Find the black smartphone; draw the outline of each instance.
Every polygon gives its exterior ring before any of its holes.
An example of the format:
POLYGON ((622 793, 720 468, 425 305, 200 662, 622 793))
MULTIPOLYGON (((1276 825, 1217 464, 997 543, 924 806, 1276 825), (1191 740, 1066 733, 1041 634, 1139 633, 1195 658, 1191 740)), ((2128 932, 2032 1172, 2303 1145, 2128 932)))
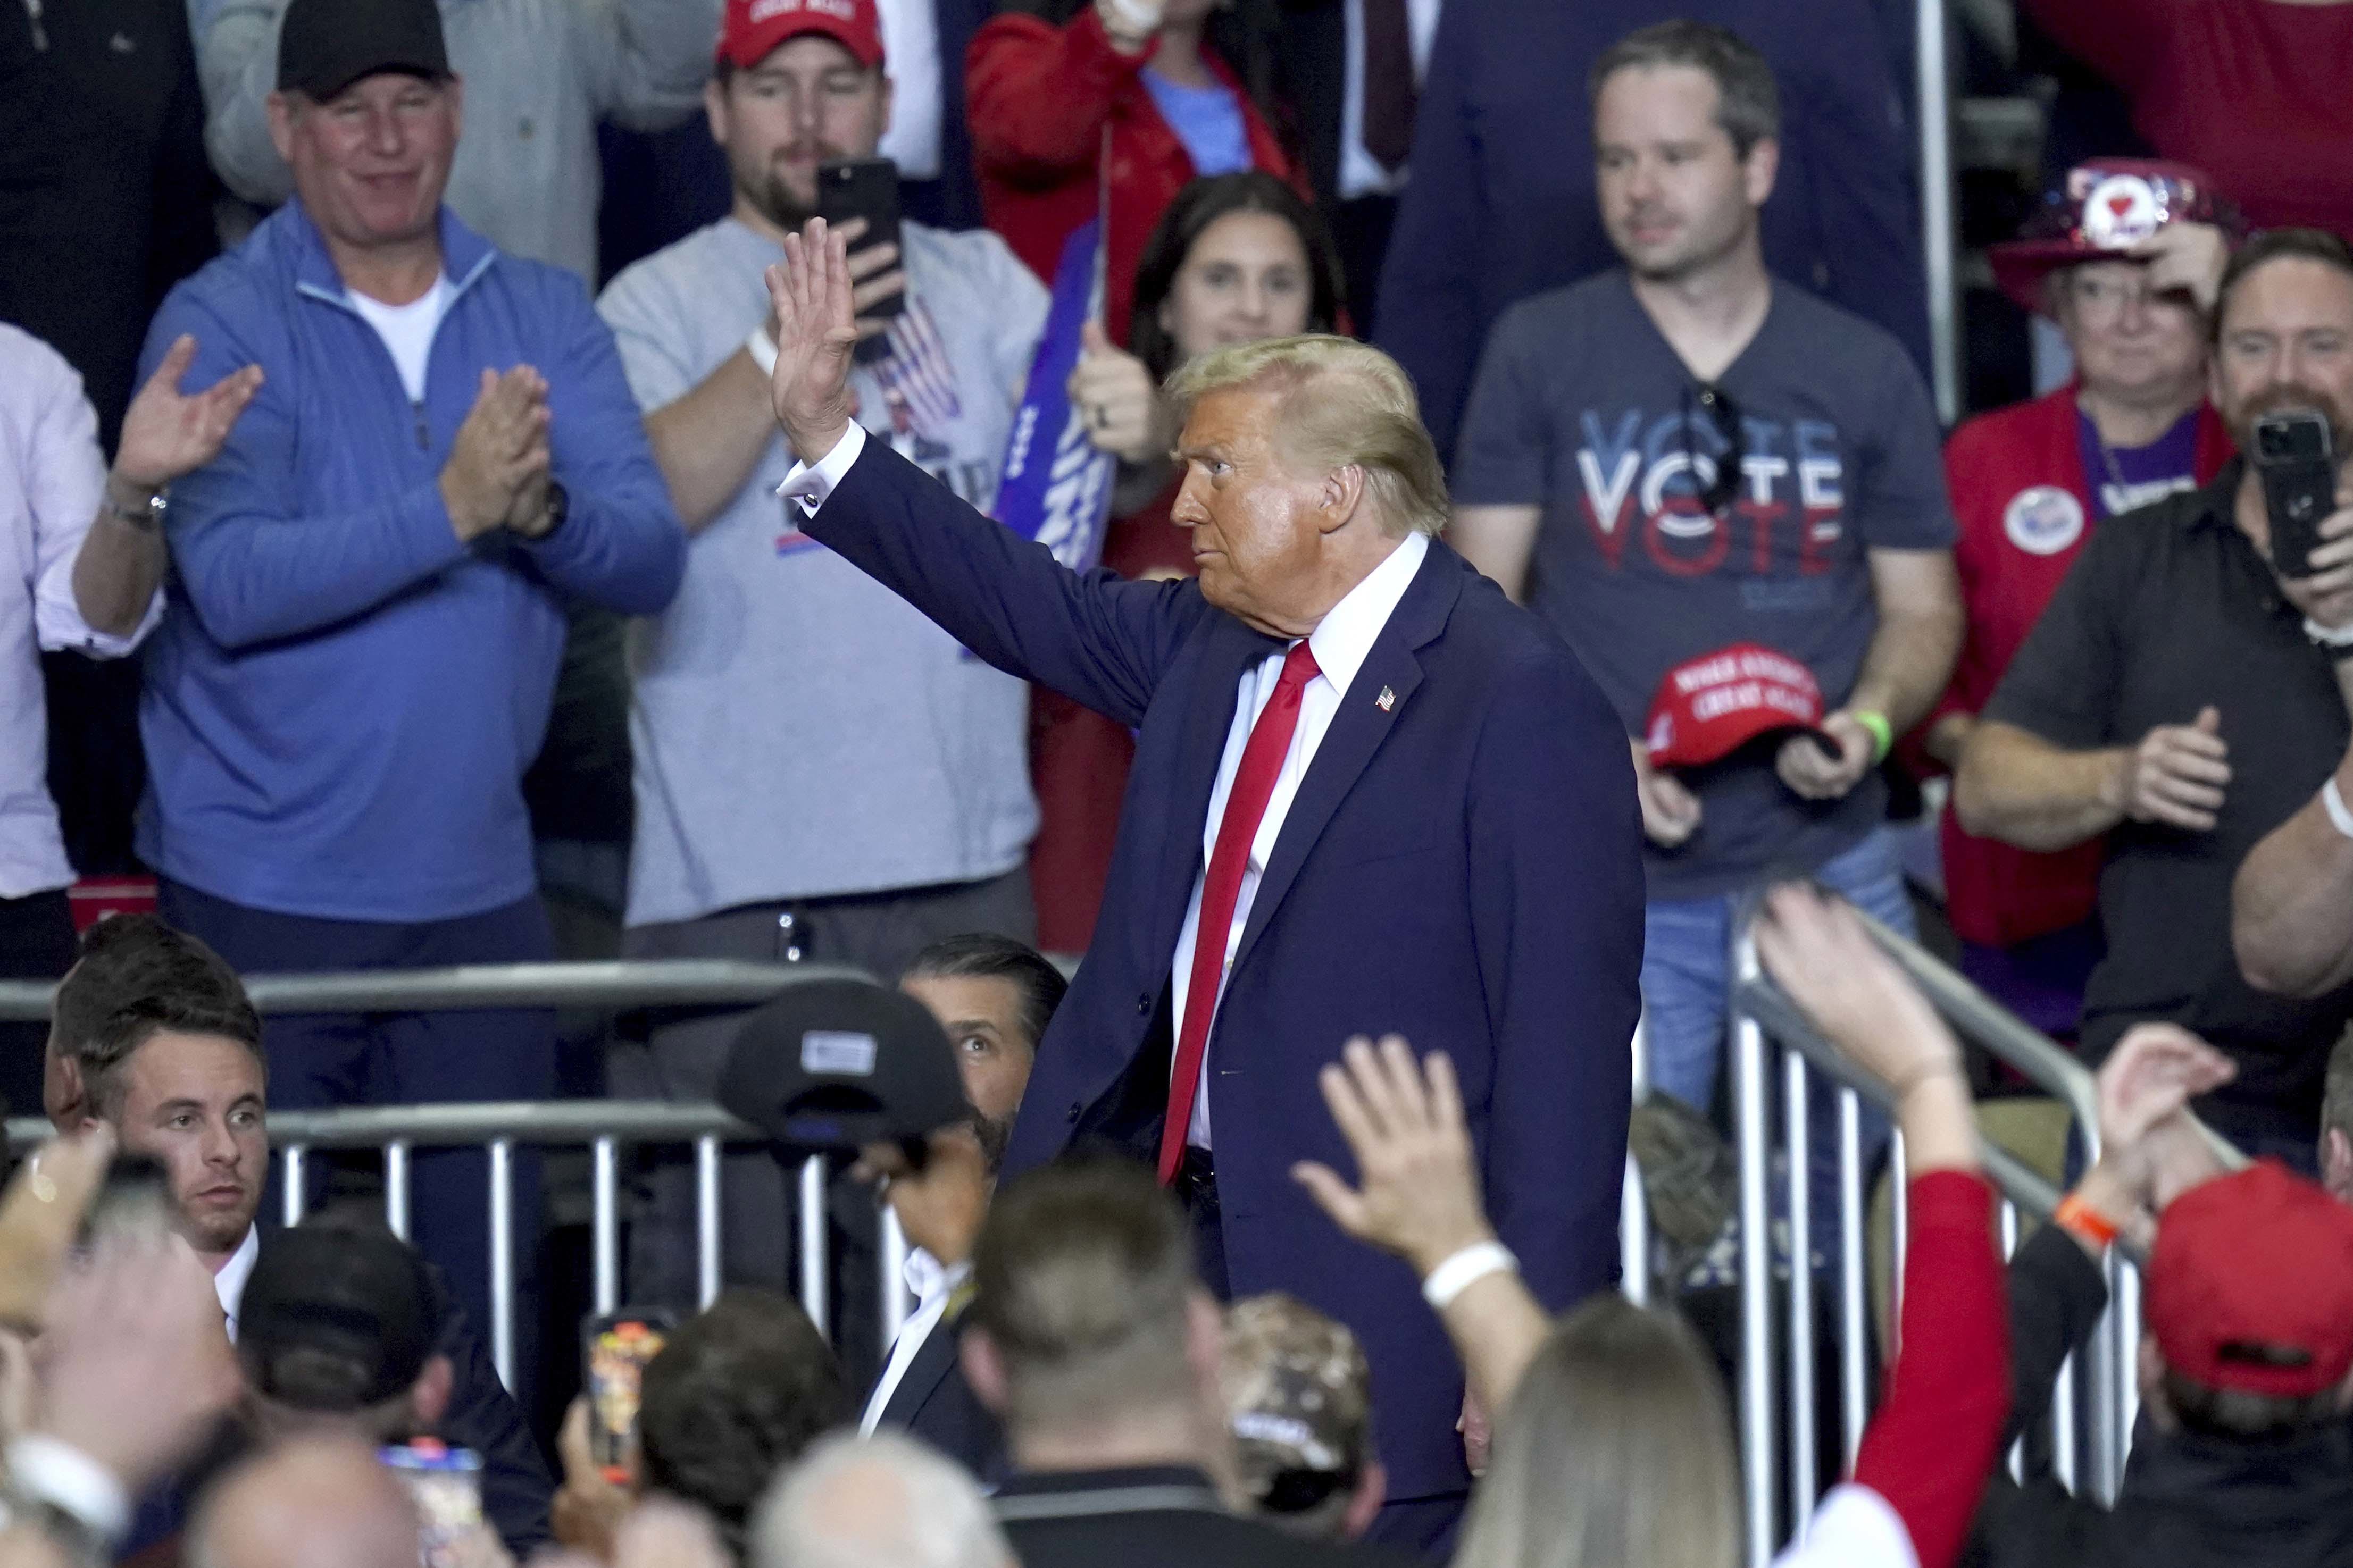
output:
POLYGON ((2329 425, 2322 414, 2310 408, 2290 408, 2264 415, 2256 422, 2254 457, 2265 497, 2273 563, 2281 575, 2299 578, 2312 575, 2311 555, 2319 543, 2318 525, 2336 510, 2337 467, 2329 425))
POLYGON ((583 1330, 584 1386, 588 1412, 590 1458, 607 1480, 622 1485, 632 1479, 636 1431, 640 1408, 643 1370, 661 1350, 675 1322, 671 1314, 662 1308, 627 1308, 588 1320, 583 1330))
MULTIPOLYGON (((902 231, 897 164, 886 158, 826 160, 817 170, 818 215, 835 226, 854 218, 866 219, 866 230, 853 245, 853 251, 862 251, 879 245, 901 246, 902 231)), ((904 311, 903 290, 880 300, 860 313, 864 318, 892 318, 904 311)))

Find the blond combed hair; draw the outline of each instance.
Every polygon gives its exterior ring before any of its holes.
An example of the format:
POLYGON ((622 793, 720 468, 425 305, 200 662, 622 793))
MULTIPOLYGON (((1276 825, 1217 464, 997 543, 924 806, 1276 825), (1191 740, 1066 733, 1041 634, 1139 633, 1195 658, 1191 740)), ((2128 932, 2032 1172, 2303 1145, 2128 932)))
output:
POLYGON ((1736 1476, 1727 1404, 1715 1367, 1688 1326, 1673 1314, 1638 1307, 1611 1293, 1577 1309, 1553 1329, 1495 1426, 1493 1462, 1473 1498, 1453 1568, 1735 1568, 1741 1539, 1736 1476))
POLYGON ((1354 340, 1331 334, 1306 334, 1230 346, 1199 356, 1172 374, 1166 390, 1180 423, 1201 397, 1216 392, 1247 388, 1282 394, 1271 437, 1283 457, 1297 468, 1327 472, 1352 466, 1363 470, 1366 487, 1388 531, 1439 533, 1449 520, 1449 501, 1443 470, 1431 439, 1421 423, 1412 382, 1387 353, 1354 340))

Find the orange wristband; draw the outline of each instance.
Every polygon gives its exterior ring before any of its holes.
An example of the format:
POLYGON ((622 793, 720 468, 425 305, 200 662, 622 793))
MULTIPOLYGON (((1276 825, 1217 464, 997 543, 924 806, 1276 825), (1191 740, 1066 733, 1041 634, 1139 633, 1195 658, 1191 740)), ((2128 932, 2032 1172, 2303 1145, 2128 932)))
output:
POLYGON ((2061 1228, 2099 1248, 2105 1248, 2112 1244, 2121 1229, 2079 1194, 2071 1193, 2061 1202, 2052 1217, 2052 1222, 2061 1228))

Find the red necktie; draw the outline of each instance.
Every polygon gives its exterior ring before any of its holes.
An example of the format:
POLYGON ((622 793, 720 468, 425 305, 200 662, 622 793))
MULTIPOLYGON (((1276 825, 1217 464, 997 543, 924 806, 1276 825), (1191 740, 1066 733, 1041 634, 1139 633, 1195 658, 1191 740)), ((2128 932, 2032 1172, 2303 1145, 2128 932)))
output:
POLYGON ((1208 1038, 1219 999, 1233 918, 1250 852, 1291 745, 1305 685, 1320 672, 1304 638, 1287 654, 1274 693, 1253 723, 1231 788, 1206 872, 1182 1031, 1176 1047, 1157 1168, 1163 1185, 1172 1182, 1183 1157, 1208 1038))

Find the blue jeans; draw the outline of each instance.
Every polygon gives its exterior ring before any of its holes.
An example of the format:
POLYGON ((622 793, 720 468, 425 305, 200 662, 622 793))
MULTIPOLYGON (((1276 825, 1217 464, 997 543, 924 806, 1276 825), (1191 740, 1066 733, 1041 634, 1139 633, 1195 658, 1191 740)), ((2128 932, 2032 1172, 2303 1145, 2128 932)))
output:
MULTIPOLYGON (((1646 942, 1641 980, 1650 1087, 1673 1096, 1705 1115, 1711 1110, 1725 1052, 1732 925, 1740 893, 1702 899, 1652 900, 1646 906, 1646 942)), ((1892 837, 1881 828, 1817 869, 1812 879, 1908 938, 1917 933, 1892 837)), ((1809 1096, 1809 1194, 1814 1253, 1835 1255, 1838 1185, 1836 1096, 1825 1087, 1809 1096)), ((1862 1119, 1863 1159, 1867 1169, 1887 1141, 1886 1121, 1866 1104, 1862 1119)))

